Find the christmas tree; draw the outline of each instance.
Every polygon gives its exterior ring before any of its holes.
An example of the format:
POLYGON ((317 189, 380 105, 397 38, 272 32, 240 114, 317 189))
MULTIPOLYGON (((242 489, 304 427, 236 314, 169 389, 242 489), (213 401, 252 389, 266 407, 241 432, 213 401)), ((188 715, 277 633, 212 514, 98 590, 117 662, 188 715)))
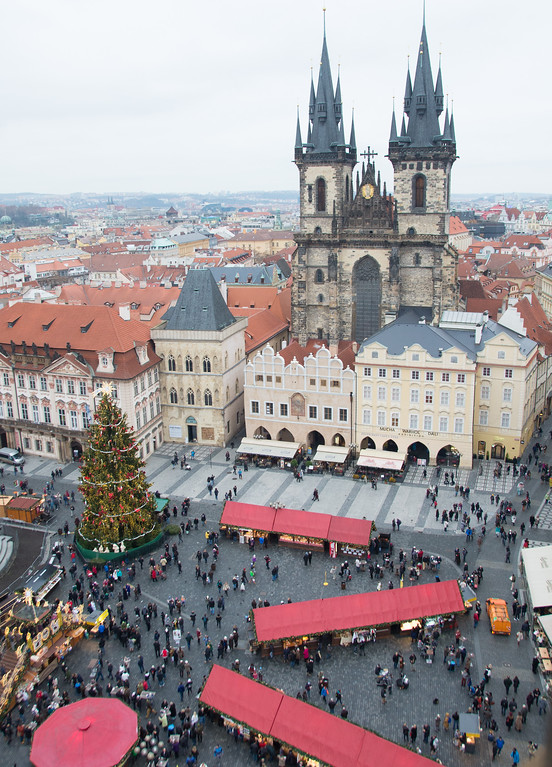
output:
POLYGON ((93 422, 89 428, 89 445, 82 457, 80 490, 84 498, 85 507, 77 538, 86 549, 99 550, 122 551, 134 548, 152 539, 158 531, 157 527, 155 498, 148 493, 150 485, 147 481, 142 460, 131 430, 128 426, 126 416, 117 406, 108 392, 104 391, 99 402, 93 422))

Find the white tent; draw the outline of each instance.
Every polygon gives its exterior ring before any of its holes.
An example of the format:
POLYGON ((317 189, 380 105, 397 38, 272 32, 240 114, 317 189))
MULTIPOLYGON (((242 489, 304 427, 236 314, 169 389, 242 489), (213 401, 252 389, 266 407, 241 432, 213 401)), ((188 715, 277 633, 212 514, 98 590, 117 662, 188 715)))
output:
POLYGON ((522 561, 530 597, 530 600, 533 610, 537 610, 549 607, 552 607, 552 545, 546 546, 539 546, 522 550, 522 561))

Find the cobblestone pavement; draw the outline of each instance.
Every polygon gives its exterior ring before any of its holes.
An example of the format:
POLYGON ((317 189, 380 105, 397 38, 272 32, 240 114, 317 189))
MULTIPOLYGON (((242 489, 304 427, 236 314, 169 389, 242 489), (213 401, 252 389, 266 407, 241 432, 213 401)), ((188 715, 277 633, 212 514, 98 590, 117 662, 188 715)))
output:
MULTIPOLYGON (((148 459, 147 470, 151 483, 179 507, 182 497, 192 497, 191 518, 206 513, 207 525, 178 543, 183 572, 171 567, 166 581, 154 583, 148 578, 146 562, 137 579, 143 589, 141 601, 124 603, 130 612, 148 602, 156 602, 161 613, 169 597, 186 596, 185 634, 191 624, 188 615, 194 609, 201 632, 206 597, 217 592, 216 584, 205 587, 194 578, 195 552, 205 546, 204 530, 217 528, 225 492, 236 486, 239 500, 257 503, 280 502, 289 507, 374 519, 379 530, 391 530, 391 521, 399 517, 403 521, 400 532, 393 534, 394 546, 408 551, 414 546, 443 555, 441 579, 458 577, 461 573, 453 563, 454 548, 466 546, 469 568, 484 567, 484 577, 477 597, 483 602, 489 596, 511 599, 509 577, 517 566, 505 563, 505 549, 493 533, 486 536, 480 548, 473 542, 467 542, 456 524, 445 533, 430 507, 422 483, 378 486, 376 491, 356 481, 326 475, 306 478, 298 484, 287 471, 253 469, 237 478, 223 451, 199 447, 190 472, 170 466, 175 445, 165 445, 148 459), (208 494, 206 477, 213 474, 220 494, 218 503, 208 494), (312 490, 319 489, 320 502, 312 502, 312 490)), ((398 649, 406 659, 412 652, 409 639, 392 636, 367 647, 365 656, 355 655, 352 648, 335 648, 315 671, 310 703, 322 707, 317 691, 316 676, 320 669, 329 679, 331 693, 341 689, 350 720, 402 745, 402 725, 417 723, 422 751, 428 755, 430 747, 421 743, 421 728, 427 721, 435 731, 435 716, 466 710, 471 702, 461 685, 459 672, 450 673, 442 662, 444 645, 454 642, 454 636, 444 633, 433 665, 417 662, 406 691, 396 689, 383 707, 373 672, 376 663, 392 668, 392 654, 398 649)), ((247 616, 252 599, 266 599, 273 605, 290 598, 294 601, 340 595, 339 581, 330 575, 331 559, 314 552, 312 567, 304 567, 301 551, 273 546, 267 551, 280 570, 279 581, 273 582, 260 553, 255 585, 249 583, 245 595, 230 591, 219 630, 212 615, 208 616, 207 632, 214 646, 237 625, 240 633, 240 648, 220 661, 227 666, 238 656, 243 669, 260 660, 246 649, 249 636, 247 616)), ((459 618, 463 641, 473 658, 475 682, 481 680, 486 663, 494 665, 489 688, 497 702, 503 697, 502 679, 507 675, 520 677, 519 706, 535 686, 543 687, 543 680, 531 672, 532 642, 524 640, 518 648, 515 623, 512 637, 492 636, 484 612, 480 627, 475 631, 470 614, 459 618)), ((210 724, 199 747, 202 762, 213 764, 213 749, 219 739, 224 748, 224 767, 240 767, 251 759, 245 746, 235 743, 222 731, 210 724)), ((493 713, 506 742, 504 754, 516 746, 525 762, 528 740, 542 742, 548 718, 539 716, 534 706, 521 733, 507 732, 499 710, 493 713)), ((484 732, 474 755, 463 755, 452 747, 452 732, 440 732, 439 757, 448 767, 480 767, 490 764, 490 747, 484 732)), ((295 696, 308 679, 303 665, 293 668, 276 659, 261 662, 264 681, 295 696)), ((216 574, 223 582, 250 565, 250 554, 245 546, 222 540, 216 574)), ((88 679, 97 659, 97 641, 86 638, 68 658, 69 667, 88 679)), ((208 671, 202 639, 199 645, 194 639, 189 654, 195 693, 208 671)), ((0 765, 30 765, 27 745, 14 744, 0 753, 0 765)), ((30 457, 25 468, 38 487, 49 479, 53 464, 30 457)), ((171 668, 164 688, 155 687, 157 709, 163 697, 179 703, 177 669, 171 668)), ((155 663, 153 632, 162 625, 159 617, 149 633, 142 623, 142 651, 146 669, 155 663)), ((113 637, 106 645, 104 677, 109 660, 117 667, 126 652, 113 637)), ((377 582, 366 573, 352 575, 351 592, 376 589, 377 582)), ((69 464, 55 490, 74 489, 78 480, 78 467, 69 464)), ((440 508, 451 508, 457 497, 453 487, 440 486, 439 499, 440 508)), ((470 500, 479 502, 494 517, 487 491, 473 491, 470 500)), ((69 513, 63 508, 50 526, 53 541, 69 513)), ((531 530, 531 539, 541 543, 552 540, 547 529, 531 530)), ((136 652, 131 659, 131 682, 134 686, 140 678, 136 652)), ((531 489, 535 507, 544 491, 537 480, 532 480, 531 489)), ((65 598, 71 582, 65 581, 52 596, 65 598)), ((60 684, 75 700, 75 692, 60 678, 60 684)), ((520 535, 511 561, 516 563, 521 541, 520 535)), ((518 513, 518 526, 523 518, 528 528, 528 513, 518 513)), ((422 573, 422 583, 434 577, 430 572, 422 573)), ((76 514, 83 509, 79 501, 76 514)), ((382 584, 387 588, 388 574, 382 584)))

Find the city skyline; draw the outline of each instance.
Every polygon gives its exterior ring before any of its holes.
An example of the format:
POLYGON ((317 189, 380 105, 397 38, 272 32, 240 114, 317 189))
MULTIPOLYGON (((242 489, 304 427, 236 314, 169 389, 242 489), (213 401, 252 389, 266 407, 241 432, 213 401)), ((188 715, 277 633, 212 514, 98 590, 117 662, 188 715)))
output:
MULTIPOLYGON (((10 73, 4 84, 4 112, 0 135, 5 150, 2 193, 139 192, 206 192, 214 190, 297 189, 298 179, 293 159, 297 104, 303 133, 306 137, 311 65, 316 79, 323 34, 322 3, 307 0, 297 5, 285 0, 272 8, 239 0, 235 3, 189 8, 173 0, 164 0, 153 8, 142 1, 109 4, 104 0, 85 8, 56 0, 45 6, 34 0, 24 5, 12 4, 5 12, 4 68, 10 73)), ((427 0, 426 21, 433 72, 436 77, 441 50, 444 89, 454 107, 459 159, 453 170, 452 193, 547 193, 551 151, 543 137, 549 109, 545 101, 547 68, 544 59, 549 5, 533 0, 515 18, 519 45, 512 45, 514 3, 463 3, 461 15, 433 0, 427 0)), ((346 1, 326 4, 327 41, 335 86, 340 65, 345 132, 348 136, 353 106, 359 153, 370 145, 377 153, 376 164, 386 182, 391 182, 391 164, 385 159, 394 97, 397 121, 400 126, 408 54, 413 72, 422 23, 422 2, 404 0, 378 8, 346 1)))

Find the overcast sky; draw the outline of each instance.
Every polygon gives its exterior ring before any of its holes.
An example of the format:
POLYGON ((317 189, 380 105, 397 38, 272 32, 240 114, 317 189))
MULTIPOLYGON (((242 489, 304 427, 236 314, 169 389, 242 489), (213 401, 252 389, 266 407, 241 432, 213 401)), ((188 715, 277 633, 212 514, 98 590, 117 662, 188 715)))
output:
MULTIPOLYGON (((376 162, 388 184, 392 177, 386 153, 394 95, 400 122, 408 53, 415 62, 421 28, 422 0, 277 0, 202 0, 93 0, 17 0, 2 6, 0 143, 2 148, 0 192, 192 192, 296 189, 299 175, 292 162, 298 104, 305 141, 311 66, 319 67, 325 3, 327 38, 335 86, 340 63, 346 137, 354 107, 358 149, 371 145, 379 153, 376 162)), ((453 99, 458 155, 453 174, 453 192, 552 192, 551 170, 549 37, 552 17, 551 0, 461 0, 427 0, 426 21, 434 78, 441 50, 445 92, 453 99)))

